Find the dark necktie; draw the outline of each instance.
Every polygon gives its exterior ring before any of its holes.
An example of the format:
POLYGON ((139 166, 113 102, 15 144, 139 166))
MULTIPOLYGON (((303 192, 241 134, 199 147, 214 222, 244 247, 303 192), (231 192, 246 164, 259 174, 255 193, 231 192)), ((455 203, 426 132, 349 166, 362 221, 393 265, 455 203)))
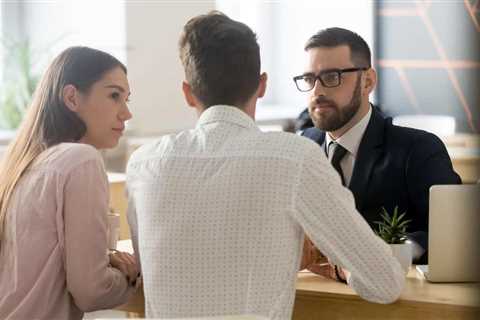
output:
POLYGON ((332 158, 331 159, 331 163, 332 165, 339 174, 341 178, 342 183, 345 187, 345 180, 344 178, 342 169, 340 165, 340 162, 346 154, 347 150, 339 144, 335 142, 330 142, 335 145, 335 147, 332 158))

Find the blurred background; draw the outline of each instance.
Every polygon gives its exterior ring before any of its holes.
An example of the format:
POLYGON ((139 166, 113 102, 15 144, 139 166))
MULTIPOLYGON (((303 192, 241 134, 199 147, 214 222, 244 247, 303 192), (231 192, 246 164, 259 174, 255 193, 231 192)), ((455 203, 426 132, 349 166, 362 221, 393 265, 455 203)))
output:
POLYGON ((258 106, 257 120, 264 130, 292 130, 295 118, 306 106, 307 95, 296 90, 292 77, 303 72, 306 57, 303 48, 307 39, 320 29, 335 26, 343 27, 359 33, 369 44, 373 52, 374 64, 379 74, 379 85, 370 99, 399 124, 423 128, 440 136, 456 154, 478 157, 478 135, 480 128, 479 106, 480 102, 480 0, 443 0, 391 1, 387 0, 257 1, 218 0, 214 1, 109 0, 99 1, 80 0, 0 1, 0 145, 5 145, 13 136, 27 106, 36 83, 47 65, 61 50, 73 45, 86 45, 109 52, 126 64, 132 93, 130 106, 134 117, 129 123, 126 135, 117 149, 105 153, 109 170, 121 172, 131 151, 146 141, 155 137, 193 127, 197 117, 191 108, 186 107, 181 90, 183 72, 178 56, 177 43, 182 27, 191 17, 216 9, 249 25, 257 34, 262 56, 262 69, 269 74, 268 92, 258 106))

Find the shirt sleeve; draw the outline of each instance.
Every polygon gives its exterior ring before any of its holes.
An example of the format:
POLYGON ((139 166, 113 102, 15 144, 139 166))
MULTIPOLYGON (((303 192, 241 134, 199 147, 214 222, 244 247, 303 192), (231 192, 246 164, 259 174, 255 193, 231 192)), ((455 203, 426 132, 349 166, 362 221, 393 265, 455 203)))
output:
POLYGON ((67 288, 76 304, 82 311, 90 311, 109 308, 125 303, 134 292, 134 288, 129 286, 125 276, 118 270, 109 265, 109 258, 107 254, 107 218, 109 194, 108 183, 101 158, 99 157, 87 160, 72 169, 66 178, 64 190, 65 252, 65 257, 67 288))
POLYGON ((353 196, 349 190, 342 186, 339 175, 328 162, 318 147, 317 150, 312 149, 305 156, 294 193, 293 216, 303 228, 305 232, 319 249, 324 254, 334 263, 347 269, 352 274, 348 280, 350 286, 363 298, 372 302, 383 303, 390 303, 397 300, 404 286, 405 276, 398 261, 394 258, 388 245, 375 234, 365 220, 356 210, 353 196))

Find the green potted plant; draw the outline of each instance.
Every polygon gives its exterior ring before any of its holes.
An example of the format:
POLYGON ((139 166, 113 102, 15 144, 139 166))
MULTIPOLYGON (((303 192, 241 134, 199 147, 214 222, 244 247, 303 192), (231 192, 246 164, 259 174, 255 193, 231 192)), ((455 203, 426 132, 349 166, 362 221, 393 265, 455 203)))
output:
POLYGON ((383 221, 376 221, 375 223, 378 227, 375 231, 377 235, 390 245, 393 254, 400 263, 405 273, 408 273, 412 260, 412 249, 410 244, 407 240, 407 228, 411 220, 405 220, 406 211, 399 215, 398 211, 398 206, 396 206, 391 215, 383 206, 381 216, 383 221))
POLYGON ((35 65, 38 61, 38 54, 32 47, 28 40, 22 41, 9 41, 3 39, 4 60, 6 76, 0 89, 0 127, 9 130, 15 130, 20 123, 27 108, 31 101, 33 93, 39 80, 39 76, 35 71, 35 65))

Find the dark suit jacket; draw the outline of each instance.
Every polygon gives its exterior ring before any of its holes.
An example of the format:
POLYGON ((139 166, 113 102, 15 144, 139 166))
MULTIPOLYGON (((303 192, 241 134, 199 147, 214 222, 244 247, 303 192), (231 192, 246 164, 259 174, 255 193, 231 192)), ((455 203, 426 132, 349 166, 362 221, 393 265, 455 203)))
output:
MULTIPOLYGON (((428 245, 428 219, 429 189, 432 185, 443 184, 460 184, 462 179, 454 172, 450 158, 444 145, 438 137, 425 131, 392 125, 392 118, 386 118, 374 107, 372 111, 372 115, 360 144, 354 166, 349 188, 354 196, 357 209, 372 227, 377 228, 373 221, 380 221, 381 206, 385 207, 391 214, 395 206, 399 207, 400 213, 407 212, 406 217, 412 221, 408 230, 410 238, 418 243, 427 251, 428 245)), ((304 130, 303 135, 323 146, 326 133, 314 127, 304 130)), ((417 263, 426 263, 427 255, 425 253, 417 263)))

